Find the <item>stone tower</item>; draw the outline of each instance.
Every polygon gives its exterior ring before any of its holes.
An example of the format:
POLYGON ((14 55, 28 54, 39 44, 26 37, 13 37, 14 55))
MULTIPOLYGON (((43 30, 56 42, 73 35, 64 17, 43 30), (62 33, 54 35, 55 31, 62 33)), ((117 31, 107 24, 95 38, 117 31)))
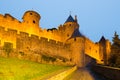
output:
POLYGON ((29 11, 25 12, 22 19, 23 19, 23 22, 27 23, 30 24, 28 23, 33 24, 39 26, 39 21, 41 17, 37 12, 33 11, 29 11))
POLYGON ((66 40, 70 38, 75 30, 78 29, 79 29, 79 24, 77 22, 77 16, 75 16, 75 20, 70 14, 69 16, 63 25, 64 29, 64 34, 63 32, 64 38, 64 40, 66 40))
POLYGON ((111 49, 111 45, 110 41, 104 38, 104 37, 103 35, 99 42, 100 46, 99 50, 100 48, 99 52, 100 50, 100 55, 101 63, 102 61, 105 65, 108 64, 108 60, 110 55, 111 49))
POLYGON ((41 17, 37 12, 33 11, 28 11, 26 12, 25 12, 22 18, 23 20, 23 26, 25 27, 24 29, 28 29, 26 31, 32 34, 39 35, 39 31, 40 29, 39 25, 39 21, 41 18, 41 17), (25 28, 27 27, 29 28, 25 28), (24 26, 24 25, 25 25, 25 26, 24 26), (27 26, 26 26, 26 25, 27 25, 27 26))

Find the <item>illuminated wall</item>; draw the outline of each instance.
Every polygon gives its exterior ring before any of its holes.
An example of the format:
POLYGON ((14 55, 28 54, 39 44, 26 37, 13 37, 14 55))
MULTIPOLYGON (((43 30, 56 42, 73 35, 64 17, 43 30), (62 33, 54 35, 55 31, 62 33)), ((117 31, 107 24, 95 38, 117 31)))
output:
POLYGON ((41 17, 37 12, 33 11, 26 11, 22 18, 23 20, 24 21, 20 21, 8 14, 2 15, 0 13, 0 46, 4 46, 4 42, 9 42, 13 44, 13 48, 17 50, 19 52, 24 52, 27 54, 32 54, 34 51, 34 53, 51 55, 54 56, 58 56, 63 57, 67 59, 75 64, 80 67, 81 65, 81 67, 85 65, 84 60, 85 58, 84 53, 95 59, 100 63, 102 63, 102 60, 104 60, 103 54, 104 52, 107 56, 107 60, 110 53, 110 45, 111 47, 109 40, 106 40, 105 45, 104 46, 99 43, 95 43, 90 40, 84 36, 72 38, 71 37, 75 29, 79 29, 79 24, 76 22, 70 22, 64 23, 64 24, 59 26, 58 29, 46 30, 48 29, 41 29, 41 27, 39 25, 39 21, 41 17), (106 49, 103 49, 104 48, 106 49))

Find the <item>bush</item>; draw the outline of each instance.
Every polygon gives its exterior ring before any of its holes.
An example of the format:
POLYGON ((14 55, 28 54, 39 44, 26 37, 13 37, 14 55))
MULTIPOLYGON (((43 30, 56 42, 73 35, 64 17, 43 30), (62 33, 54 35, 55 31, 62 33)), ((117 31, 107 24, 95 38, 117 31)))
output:
POLYGON ((42 59, 45 61, 49 62, 50 61, 55 62, 56 60, 56 58, 54 57, 43 55, 42 54, 42 59))
POLYGON ((13 47, 12 43, 5 42, 3 48, 3 49, 9 58, 9 54, 12 52, 13 48, 13 47))
POLYGON ((20 56, 24 56, 24 52, 19 51, 21 52, 18 53, 22 55, 20 56))

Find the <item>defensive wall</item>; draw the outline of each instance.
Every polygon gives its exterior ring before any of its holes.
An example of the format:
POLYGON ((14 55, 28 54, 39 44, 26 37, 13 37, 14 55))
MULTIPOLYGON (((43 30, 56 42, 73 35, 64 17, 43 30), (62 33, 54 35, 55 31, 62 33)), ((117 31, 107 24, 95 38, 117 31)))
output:
MULTIPOLYGON (((64 58, 66 62, 68 61, 69 63, 71 59, 72 61, 72 56, 71 58, 72 52, 71 53, 72 49, 70 48, 70 44, 68 44, 61 42, 53 40, 47 38, 41 37, 34 35, 29 36, 29 34, 24 32, 19 32, 19 33, 18 35, 17 30, 7 29, 7 32, 4 27, 0 27, 0 46, 3 47, 6 42, 10 43, 12 44, 14 49, 15 49, 15 52, 17 52, 21 58, 25 56, 28 57, 31 56, 37 55, 38 58, 39 56, 38 60, 39 58, 39 62, 41 62, 41 55, 52 56, 53 58, 53 56, 59 59, 63 59, 64 58), (22 56, 23 54, 24 56, 22 56), (22 52, 22 55, 21 54, 22 52)), ((32 57, 35 58, 37 57, 32 57)))
MULTIPOLYGON (((105 58, 109 56, 110 50, 110 45, 108 40, 104 40, 100 42, 95 43, 90 40, 84 36, 80 36, 82 35, 78 32, 80 31, 74 33, 74 31, 80 27, 78 23, 76 18, 71 21, 68 21, 72 18, 70 15, 70 19, 68 18, 67 22, 66 22, 62 25, 59 26, 58 29, 54 28, 50 29, 41 29, 41 27, 39 25, 39 21, 41 17, 37 12, 33 11, 26 11, 22 18, 22 21, 20 21, 13 17, 9 14, 1 15, 0 13, 0 43, 1 47, 5 45, 3 44, 7 42, 10 43, 12 43, 13 47, 14 50, 15 48, 15 52, 20 53, 19 57, 23 57, 26 56, 26 59, 29 54, 29 57, 35 55, 39 61, 40 63, 41 61, 41 55, 45 55, 43 56, 46 58, 45 56, 50 56, 49 58, 54 57, 52 56, 59 58, 63 58, 67 59, 63 61, 67 61, 75 63, 73 64, 80 67, 85 66, 87 62, 85 60, 85 54, 97 60, 97 62, 102 63, 104 62, 105 58), (106 45, 103 45, 104 44, 106 45), (23 55, 25 56, 22 56, 23 55)), ((34 60, 34 57, 33 58, 34 60)))
POLYGON ((37 53, 49 55, 54 56, 59 56, 64 57, 68 59, 70 59, 71 52, 69 51, 71 51, 70 48, 70 44, 64 44, 64 43, 53 40, 47 38, 41 37, 39 38, 38 36, 32 35, 29 37, 30 36, 26 33, 21 32, 18 36, 17 41, 17 48, 16 49, 20 51, 22 51, 28 53, 27 51, 31 52, 32 51, 37 53))
POLYGON ((9 42, 13 44, 13 48, 17 50, 18 54, 20 52, 25 52, 23 53, 28 54, 32 56, 32 54, 36 53, 39 54, 43 54, 51 56, 61 57, 65 58, 70 61, 73 61, 75 65, 76 64, 79 64, 79 66, 84 66, 88 63, 87 62, 84 62, 84 58, 88 59, 84 56, 84 53, 97 60, 98 61, 100 61, 100 56, 101 58, 99 51, 99 43, 96 43, 96 44, 92 42, 92 41, 87 38, 83 37, 73 38, 69 40, 69 41, 65 43, 61 42, 46 38, 37 36, 35 35, 30 34, 32 35, 27 34, 29 33, 23 32, 19 32, 18 34, 17 30, 9 29, 5 30, 5 28, 4 27, 0 27, 0 36, 1 46, 5 45, 4 44, 4 42, 9 42))
POLYGON ((0 27, 0 34, 1 34, 0 36, 1 46, 4 46, 4 43, 7 42, 12 43, 14 49, 16 49, 16 53, 17 52, 19 53, 24 52, 24 55, 28 54, 32 56, 32 55, 37 54, 41 55, 42 54, 50 56, 55 56, 53 57, 61 58, 61 57, 66 59, 68 61, 74 62, 74 64, 79 64, 79 66, 82 66, 83 64, 82 65, 83 61, 82 63, 83 59, 82 61, 83 56, 82 58, 84 51, 84 39, 79 37, 75 39, 73 38, 68 41, 68 43, 65 43, 53 40, 47 38, 41 37, 34 35, 29 36, 29 34, 24 32, 19 32, 19 35, 16 30, 8 29, 7 28, 7 32, 4 27, 0 27), (75 47, 78 46, 80 47, 75 47))
POLYGON ((5 15, 0 14, 0 26, 4 27, 7 32, 7 29, 10 29, 17 30, 18 35, 20 32, 25 32, 29 34, 29 36, 33 35, 31 34, 36 35, 40 37, 45 37, 49 39, 52 39, 57 41, 64 42, 69 38, 71 37, 71 35, 73 32, 77 27, 74 27, 78 25, 79 24, 69 22, 64 24, 65 25, 60 25, 58 28, 58 29, 49 30, 45 29, 41 29, 41 27, 39 25, 39 21, 41 17, 40 18, 36 18, 36 16, 40 16, 40 15, 32 11, 27 11, 23 16, 22 21, 20 21, 15 18, 9 14, 5 14, 5 15))
POLYGON ((95 59, 98 61, 100 61, 99 48, 99 43, 95 43, 90 40, 87 38, 85 38, 85 54, 86 54, 95 59), (94 55, 94 56, 93 57, 93 55, 94 55))

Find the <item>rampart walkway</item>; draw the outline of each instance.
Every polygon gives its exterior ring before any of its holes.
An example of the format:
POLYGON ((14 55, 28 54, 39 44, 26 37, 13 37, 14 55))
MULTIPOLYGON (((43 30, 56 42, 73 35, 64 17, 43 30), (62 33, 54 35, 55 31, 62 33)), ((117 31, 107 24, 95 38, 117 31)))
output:
MULTIPOLYGON (((87 68, 79 68, 79 69, 76 69, 76 67, 74 67, 70 69, 62 72, 48 79, 47 80, 109 80, 104 78, 103 76, 97 74, 97 73, 95 73, 94 72, 87 68), (66 77, 66 76, 68 76, 66 77), (73 71, 74 71, 74 72, 73 71), (72 73, 72 74, 71 74, 72 73)), ((46 79, 45 80, 46 80, 46 79)))
POLYGON ((84 68, 81 68, 77 70, 72 74, 70 75, 65 79, 63 80, 108 80, 99 75, 93 72, 88 69, 84 68))

